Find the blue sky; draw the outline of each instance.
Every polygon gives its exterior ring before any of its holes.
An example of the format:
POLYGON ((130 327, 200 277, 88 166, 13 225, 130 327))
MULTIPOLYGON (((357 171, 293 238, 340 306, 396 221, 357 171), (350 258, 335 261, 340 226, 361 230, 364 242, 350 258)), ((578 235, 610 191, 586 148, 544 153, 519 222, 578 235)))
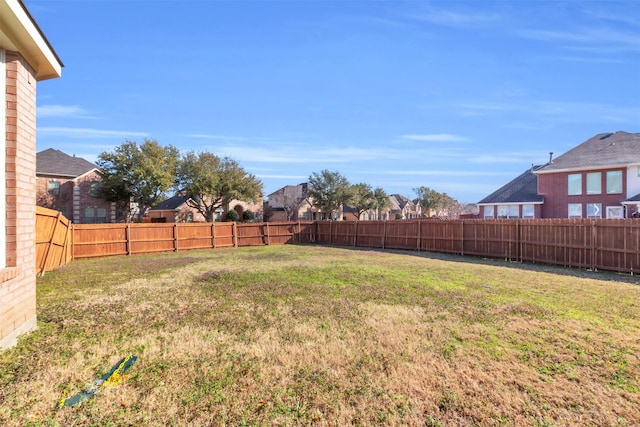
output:
POLYGON ((263 182, 266 195, 287 184, 305 182, 311 173, 326 169, 340 172, 352 183, 362 182, 413 198, 415 188, 424 185, 464 202, 477 202, 532 165, 545 163, 552 151, 556 157, 598 133, 616 131, 640 132, 640 1, 425 1, 290 0, 115 1, 23 0, 65 65, 62 78, 38 83, 38 151, 52 147, 94 162, 99 154, 130 140, 141 142, 146 138, 187 151, 207 151, 234 159, 263 182))

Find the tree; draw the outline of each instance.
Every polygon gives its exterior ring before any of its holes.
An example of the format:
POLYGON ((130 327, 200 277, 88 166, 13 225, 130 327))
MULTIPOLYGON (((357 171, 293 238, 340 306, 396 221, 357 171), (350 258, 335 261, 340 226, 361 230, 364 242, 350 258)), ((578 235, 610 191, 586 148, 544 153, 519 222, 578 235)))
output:
POLYGON ((414 192, 417 194, 420 204, 424 210, 426 215, 428 216, 432 214, 442 217, 443 216, 453 216, 457 211, 459 214, 459 203, 454 199, 445 193, 440 193, 428 187, 422 186, 418 188, 414 188, 414 192))
POLYGON ((209 152, 189 152, 182 156, 177 167, 176 182, 176 188, 182 193, 191 197, 187 203, 203 215, 207 222, 213 222, 216 210, 234 200, 254 201, 262 197, 262 182, 256 179, 254 175, 248 173, 235 161, 227 157, 221 158, 209 152))
POLYGON ((314 172, 309 178, 309 188, 308 192, 309 198, 313 206, 317 208, 324 214, 326 219, 332 219, 332 214, 340 209, 342 205, 349 202, 351 197, 350 185, 347 179, 338 172, 331 172, 327 170, 323 170, 320 172, 314 172))
POLYGON ((147 210, 166 198, 166 193, 172 186, 175 176, 176 165, 179 155, 178 149, 170 145, 164 147, 154 140, 145 139, 143 143, 139 145, 134 141, 126 141, 111 152, 103 152, 98 157, 97 165, 101 171, 103 186, 102 193, 107 200, 115 202, 122 208, 130 209, 132 200, 138 209, 138 217, 140 221, 147 210))
POLYGON ((388 196, 384 190, 380 187, 376 187, 373 192, 373 198, 375 202, 374 207, 376 211, 376 219, 379 219, 380 212, 385 209, 389 207, 390 204, 388 196))
POLYGON ((382 188, 377 187, 374 191, 369 184, 363 183, 359 183, 351 186, 351 193, 350 206, 356 209, 358 213, 358 219, 360 219, 362 214, 367 211, 376 209, 377 213, 388 205, 388 197, 386 193, 382 188))

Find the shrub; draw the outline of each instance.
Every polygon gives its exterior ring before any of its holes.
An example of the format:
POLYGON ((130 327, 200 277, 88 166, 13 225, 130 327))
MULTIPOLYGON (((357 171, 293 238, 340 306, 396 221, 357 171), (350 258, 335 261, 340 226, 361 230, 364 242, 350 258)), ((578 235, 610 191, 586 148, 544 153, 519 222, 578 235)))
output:
POLYGON ((231 222, 238 221, 239 219, 239 215, 236 210, 231 210, 227 212, 226 216, 226 220, 227 222, 231 222))
POLYGON ((255 216, 254 212, 247 210, 243 212, 243 220, 249 222, 254 221, 255 217, 255 216))

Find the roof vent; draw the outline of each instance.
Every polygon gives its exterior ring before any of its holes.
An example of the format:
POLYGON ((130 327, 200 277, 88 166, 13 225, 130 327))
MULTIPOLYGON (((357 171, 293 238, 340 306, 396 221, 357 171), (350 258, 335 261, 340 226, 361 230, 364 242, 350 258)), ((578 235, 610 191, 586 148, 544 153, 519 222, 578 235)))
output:
POLYGON ((603 140, 608 138, 613 135, 613 133, 609 133, 605 135, 604 135, 599 139, 602 140, 603 140))
POLYGON ((553 162, 553 154, 554 154, 553 152, 549 152, 549 164, 552 164, 553 162))

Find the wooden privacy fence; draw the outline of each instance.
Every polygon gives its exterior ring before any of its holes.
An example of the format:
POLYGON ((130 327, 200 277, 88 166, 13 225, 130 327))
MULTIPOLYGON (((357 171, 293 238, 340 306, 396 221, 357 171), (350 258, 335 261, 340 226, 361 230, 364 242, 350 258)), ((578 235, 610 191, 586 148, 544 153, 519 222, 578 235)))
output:
POLYGON ((56 211, 40 207, 36 207, 36 272, 40 275, 46 271, 50 271, 56 269, 70 261, 72 256, 70 242, 70 221, 60 213, 56 211))
POLYGON ((609 270, 634 274, 640 271, 640 221, 636 219, 579 219, 548 219, 528 220, 414 220, 392 221, 316 222, 316 241, 320 243, 352 246, 439 252, 523 261, 593 269, 609 270))
POLYGON ((282 222, 276 223, 208 223, 82 224, 72 225, 58 212, 37 208, 37 266, 39 274, 58 267, 74 259, 120 255, 142 254, 197 249, 315 242, 334 245, 438 252, 550 264, 591 269, 609 270, 634 274, 640 271, 640 220, 634 219, 584 219, 580 220, 558 219, 523 220, 442 220, 282 222))
POLYGON ((73 259, 120 255, 146 254, 157 252, 166 252, 193 249, 267 245, 293 243, 308 243, 314 241, 314 232, 313 221, 303 222, 269 223, 175 223, 171 224, 161 223, 127 224, 80 224, 72 226, 72 237, 73 259))

